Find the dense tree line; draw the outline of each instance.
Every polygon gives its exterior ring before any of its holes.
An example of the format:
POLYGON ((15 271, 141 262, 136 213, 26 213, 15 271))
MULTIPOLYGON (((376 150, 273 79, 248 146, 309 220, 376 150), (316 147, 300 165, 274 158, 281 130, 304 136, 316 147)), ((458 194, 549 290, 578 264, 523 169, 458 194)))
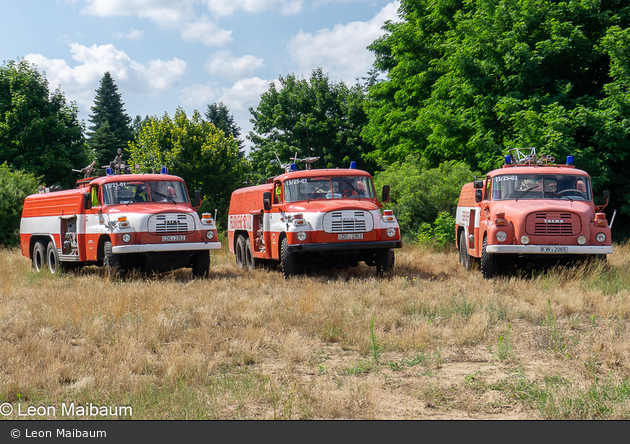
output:
POLYGON ((319 157, 313 167, 345 167, 354 159, 360 167, 374 174, 377 186, 392 184, 391 206, 398 213, 403 231, 414 236, 427 234, 427 225, 437 220, 442 228, 449 224, 446 215, 453 214, 459 188, 465 182, 498 166, 510 148, 535 147, 538 154, 549 154, 560 161, 573 154, 577 166, 592 175, 597 201, 603 189, 610 189, 613 197, 607 211, 619 210, 616 239, 630 235, 619 224, 630 217, 630 177, 625 172, 625 160, 630 149, 630 7, 625 0, 401 0, 398 20, 384 24, 383 35, 368 47, 376 55, 372 69, 352 86, 333 81, 318 67, 307 79, 288 74, 271 83, 256 108, 250 108, 253 129, 247 136, 252 145, 246 154, 240 130, 224 103, 209 104, 204 115, 196 111, 190 117, 179 108, 173 116, 128 118, 112 77, 106 72, 97 91, 86 138, 74 104, 67 105, 61 91, 49 92, 45 77, 24 61, 10 62, 0 69, 0 159, 12 172, 22 171, 47 184, 60 183, 67 186, 77 175, 71 171, 94 159, 105 166, 121 146, 128 164, 138 164, 141 171, 156 170, 164 164, 171 167, 188 182, 189 190, 202 189, 206 198, 205 211, 217 208, 225 214, 231 192, 245 182, 260 182, 283 171, 280 164, 295 158, 319 157))

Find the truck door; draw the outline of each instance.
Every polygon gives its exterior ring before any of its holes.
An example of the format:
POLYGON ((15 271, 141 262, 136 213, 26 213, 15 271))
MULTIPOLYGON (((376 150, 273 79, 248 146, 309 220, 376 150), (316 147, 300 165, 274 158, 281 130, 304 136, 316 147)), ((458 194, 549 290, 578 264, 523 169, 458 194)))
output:
POLYGON ((90 208, 86 212, 86 222, 84 239, 84 243, 81 247, 86 254, 87 260, 92 261, 97 260, 98 248, 98 241, 103 221, 102 208, 102 199, 100 187, 97 185, 92 185, 90 188, 90 208))

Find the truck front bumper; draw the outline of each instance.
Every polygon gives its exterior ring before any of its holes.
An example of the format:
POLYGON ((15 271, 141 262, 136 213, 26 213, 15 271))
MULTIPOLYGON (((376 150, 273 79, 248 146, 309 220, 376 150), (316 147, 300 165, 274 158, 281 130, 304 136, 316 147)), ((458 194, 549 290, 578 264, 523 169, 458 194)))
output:
POLYGON ((186 251, 217 250, 221 248, 221 242, 210 242, 206 243, 198 242, 193 243, 174 243, 152 244, 119 245, 111 247, 114 254, 141 253, 152 252, 163 252, 186 251))
POLYGON ((613 250, 613 246, 587 246, 565 245, 488 245, 485 250, 489 253, 514 254, 525 254, 548 255, 558 254, 563 255, 583 255, 606 254, 612 254, 613 250))
POLYGON ((382 249, 399 248, 403 247, 401 239, 396 241, 379 241, 357 242, 344 242, 324 243, 302 244, 296 244, 288 245, 289 252, 307 252, 330 251, 338 250, 342 251, 363 250, 375 249, 376 250, 382 249))

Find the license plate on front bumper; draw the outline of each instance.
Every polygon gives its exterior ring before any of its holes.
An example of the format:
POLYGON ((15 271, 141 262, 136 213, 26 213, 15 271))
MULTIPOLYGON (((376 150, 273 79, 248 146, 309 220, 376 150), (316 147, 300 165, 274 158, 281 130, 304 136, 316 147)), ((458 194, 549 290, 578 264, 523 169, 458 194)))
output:
POLYGON ((170 242, 185 241, 185 235, 172 235, 168 236, 162 236, 162 242, 170 242))
POLYGON ((540 253, 568 253, 568 247, 566 246, 557 246, 553 247, 540 247, 540 253))
POLYGON ((338 236, 338 240, 352 240, 363 239, 363 234, 361 233, 357 233, 353 234, 339 234, 338 236))

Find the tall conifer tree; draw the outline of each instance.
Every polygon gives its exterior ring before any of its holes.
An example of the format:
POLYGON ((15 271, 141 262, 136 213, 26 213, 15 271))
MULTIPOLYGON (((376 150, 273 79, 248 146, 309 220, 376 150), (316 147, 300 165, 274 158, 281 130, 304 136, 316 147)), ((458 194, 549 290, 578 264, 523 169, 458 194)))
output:
POLYGON ((133 131, 130 125, 132 120, 126 113, 117 87, 109 72, 106 72, 100 82, 100 86, 96 91, 94 104, 91 108, 92 112, 88 120, 92 123, 87 134, 90 137, 87 142, 96 158, 98 167, 109 164, 116 156, 119 148, 124 152, 133 137, 133 131))

